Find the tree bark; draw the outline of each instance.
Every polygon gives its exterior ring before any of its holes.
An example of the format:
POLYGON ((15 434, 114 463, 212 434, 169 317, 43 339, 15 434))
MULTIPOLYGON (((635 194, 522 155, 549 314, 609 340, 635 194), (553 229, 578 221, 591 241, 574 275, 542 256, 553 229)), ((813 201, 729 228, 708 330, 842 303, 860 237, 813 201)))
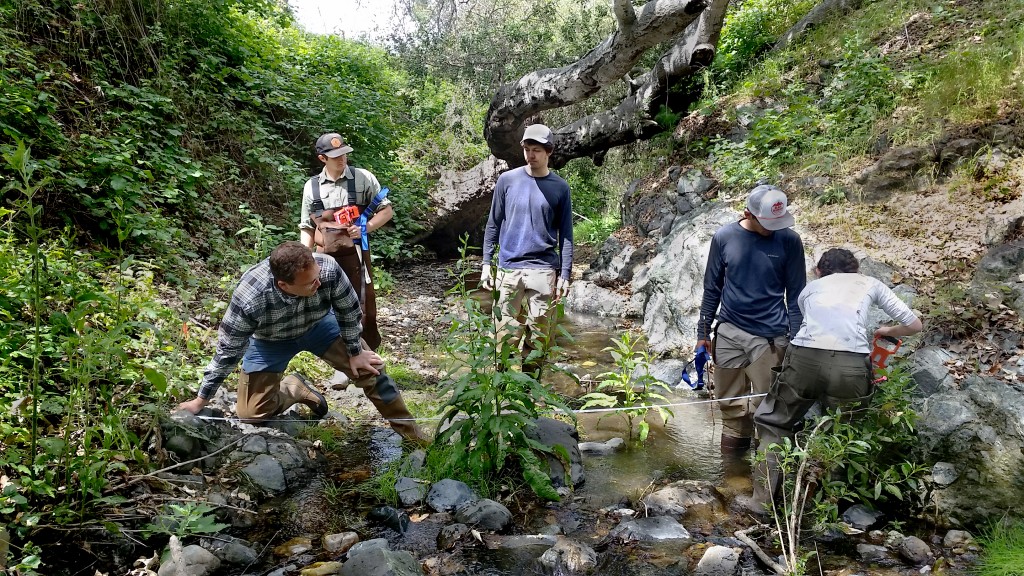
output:
POLYGON ((577 62, 561 68, 539 70, 500 87, 492 100, 485 123, 485 137, 493 154, 513 166, 524 164, 519 144, 523 129, 530 118, 542 111, 566 106, 589 98, 606 86, 624 77, 647 50, 661 43, 675 40, 673 46, 643 78, 638 89, 614 109, 554 130, 558 151, 552 167, 558 167, 568 160, 658 133, 649 124, 652 101, 674 83, 709 62, 714 53, 714 42, 696 42, 700 38, 713 36, 716 43, 728 0, 652 0, 646 3, 637 14, 628 0, 616 0, 613 9, 620 28, 577 62), (701 15, 708 12, 718 13, 717 22, 701 15), (644 118, 634 119, 626 116, 642 111, 644 118), (583 132, 570 134, 571 129, 583 132), (710 3, 713 10, 705 10, 710 3))

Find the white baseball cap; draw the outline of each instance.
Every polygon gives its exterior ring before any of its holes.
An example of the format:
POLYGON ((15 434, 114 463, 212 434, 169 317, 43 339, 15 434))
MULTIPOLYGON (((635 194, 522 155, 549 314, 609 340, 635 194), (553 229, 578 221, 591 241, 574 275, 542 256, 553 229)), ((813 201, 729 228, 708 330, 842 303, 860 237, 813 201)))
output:
POLYGON ((774 231, 792 227, 795 223, 794 217, 787 211, 788 201, 786 194, 778 188, 770 185, 761 185, 754 188, 750 193, 747 200, 747 209, 766 230, 774 231))
POLYGON ((547 144, 551 143, 552 133, 548 127, 542 124, 534 124, 527 127, 524 132, 522 139, 523 142, 530 140, 535 141, 541 144, 547 144))

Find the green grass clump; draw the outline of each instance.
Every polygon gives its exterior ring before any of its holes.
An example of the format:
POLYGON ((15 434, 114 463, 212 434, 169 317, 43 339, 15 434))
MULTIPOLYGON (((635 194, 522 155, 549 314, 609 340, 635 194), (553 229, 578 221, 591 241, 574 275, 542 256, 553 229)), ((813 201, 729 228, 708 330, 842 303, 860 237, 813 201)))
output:
POLYGON ((1020 522, 1008 524, 1001 521, 995 523, 981 535, 980 539, 983 549, 982 560, 975 573, 979 576, 1024 576, 1024 523, 1020 522))

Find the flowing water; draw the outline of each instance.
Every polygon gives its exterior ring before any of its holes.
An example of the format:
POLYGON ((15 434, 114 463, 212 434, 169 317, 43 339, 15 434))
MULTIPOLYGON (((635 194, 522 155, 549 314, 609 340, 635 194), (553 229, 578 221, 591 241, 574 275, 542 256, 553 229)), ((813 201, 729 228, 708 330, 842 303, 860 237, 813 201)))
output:
MULTIPOLYGON (((557 525, 573 539, 600 547, 601 538, 617 522, 603 511, 626 507, 667 480, 709 480, 730 496, 750 489, 749 466, 744 463, 723 463, 718 446, 721 429, 716 409, 705 393, 696 393, 686 389, 666 394, 675 414, 665 425, 654 411, 647 416, 652 428, 645 444, 629 444, 619 451, 607 456, 584 456, 586 483, 565 502, 555 505, 532 505, 516 512, 515 531, 523 535, 536 534, 557 525)), ((347 449, 343 462, 334 462, 325 478, 274 506, 272 520, 260 530, 266 538, 268 530, 277 530, 277 542, 288 536, 341 530, 377 503, 352 492, 342 506, 352 508, 348 518, 337 517, 338 501, 332 502, 323 494, 331 484, 358 482, 378 473, 401 455, 401 448, 387 429, 366 427, 366 442, 347 449)), ((436 551, 436 537, 443 523, 433 521, 429 514, 420 517, 413 513, 413 521, 405 535, 368 525, 360 525, 364 537, 387 537, 393 549, 411 550, 418 558, 441 555, 461 568, 464 574, 503 576, 536 574, 534 562, 551 544, 510 537, 498 550, 484 547, 466 548, 456 558, 436 551)), ((583 385, 564 375, 552 374, 551 383, 561 393, 576 398, 587 391, 599 373, 614 369, 605 347, 622 331, 613 324, 582 318, 568 318, 565 325, 575 340, 564 345, 568 360, 561 366, 575 373, 583 385)), ((680 573, 680 562, 685 566, 685 547, 677 543, 613 548, 600 554, 600 574, 607 576, 656 576, 680 573)), ((627 421, 617 414, 579 413, 578 426, 582 441, 601 442, 615 437, 628 438, 627 421)), ((651 371, 666 381, 678 381, 680 363, 667 363, 651 371)))

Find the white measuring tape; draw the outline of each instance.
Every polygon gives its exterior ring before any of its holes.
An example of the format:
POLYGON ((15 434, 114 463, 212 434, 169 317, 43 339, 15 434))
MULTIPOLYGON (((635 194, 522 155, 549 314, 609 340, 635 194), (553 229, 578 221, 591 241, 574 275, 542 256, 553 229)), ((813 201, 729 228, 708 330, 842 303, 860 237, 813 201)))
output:
MULTIPOLYGON (((548 410, 543 413, 569 413, 576 414, 622 412, 640 409, 669 408, 705 404, 720 402, 726 400, 740 400, 764 397, 768 394, 761 393, 727 398, 714 398, 687 402, 606 408, 595 408, 575 410, 548 410)), ((265 419, 251 424, 261 424, 275 422, 284 422, 307 423, 322 422, 322 419, 265 419)), ((387 421, 393 422, 442 421, 442 417, 399 418, 382 418, 387 421)), ((233 423, 247 423, 236 417, 234 418, 207 416, 196 416, 200 419, 210 421, 223 421, 233 423)), ((352 422, 368 423, 376 420, 374 417, 364 419, 348 419, 352 422)))

